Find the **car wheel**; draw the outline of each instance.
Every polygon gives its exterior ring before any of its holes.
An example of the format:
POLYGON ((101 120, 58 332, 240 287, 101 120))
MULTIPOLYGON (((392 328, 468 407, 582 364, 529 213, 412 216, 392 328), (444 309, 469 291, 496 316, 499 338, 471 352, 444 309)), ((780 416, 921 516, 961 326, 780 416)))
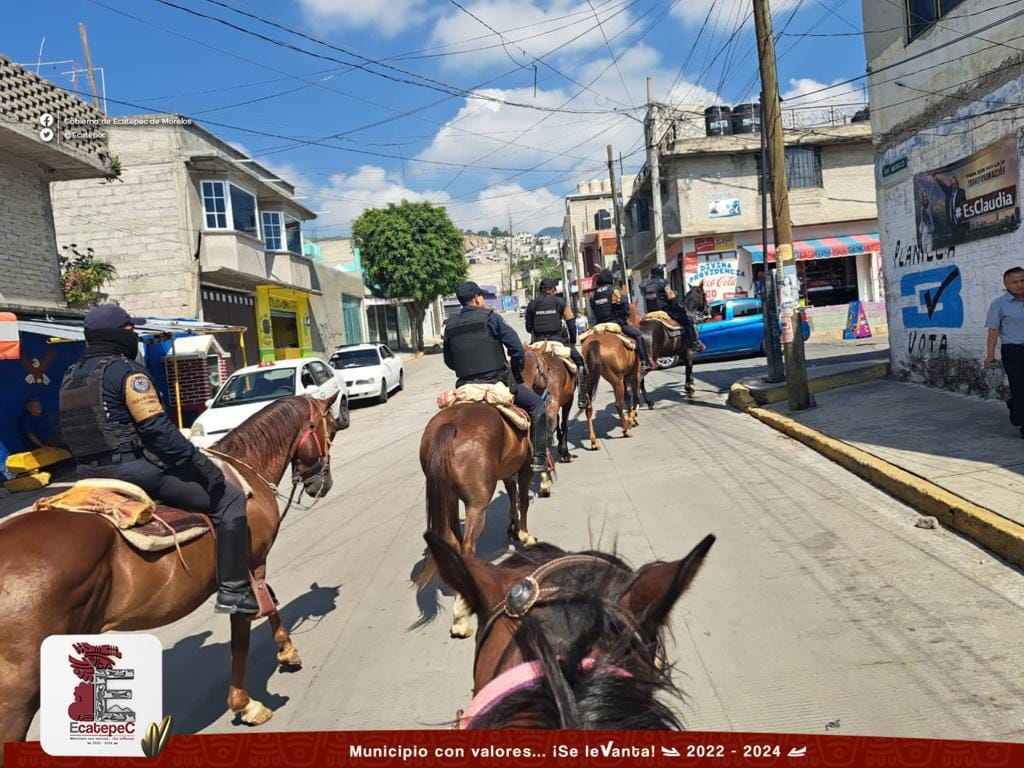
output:
POLYGON ((338 429, 341 430, 347 429, 350 425, 350 411, 347 397, 342 399, 336 420, 338 429))
POLYGON ((400 371, 399 381, 398 386, 398 391, 404 391, 404 371, 400 371))
POLYGON ((378 395, 377 402, 380 404, 385 404, 388 400, 388 393, 386 381, 382 382, 380 394, 378 395))
POLYGON ((656 358, 659 369, 666 369, 674 367, 678 364, 680 359, 678 355, 674 355, 670 356, 656 358))

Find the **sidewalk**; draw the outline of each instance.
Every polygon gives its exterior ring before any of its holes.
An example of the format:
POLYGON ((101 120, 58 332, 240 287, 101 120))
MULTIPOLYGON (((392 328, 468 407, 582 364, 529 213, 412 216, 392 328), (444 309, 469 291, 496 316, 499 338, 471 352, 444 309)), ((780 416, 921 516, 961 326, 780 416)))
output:
POLYGON ((1024 525, 1024 443, 1018 429, 1009 424, 1007 407, 1000 401, 984 400, 955 393, 886 379, 816 393, 817 408, 791 413, 786 402, 767 406, 773 411, 863 450, 1012 521, 1024 525))

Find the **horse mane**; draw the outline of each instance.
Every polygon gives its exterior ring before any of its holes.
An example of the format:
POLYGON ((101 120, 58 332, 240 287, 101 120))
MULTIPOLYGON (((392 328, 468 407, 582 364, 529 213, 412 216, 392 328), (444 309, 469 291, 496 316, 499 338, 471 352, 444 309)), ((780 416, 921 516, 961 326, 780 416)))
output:
POLYGON ((707 298, 702 285, 698 283, 692 287, 684 296, 682 304, 685 309, 695 313, 702 311, 707 307, 707 298))
POLYGON ((297 432, 298 427, 306 423, 309 417, 308 397, 295 396, 278 399, 251 416, 215 444, 216 449, 239 459, 255 467, 266 467, 278 460, 284 450, 291 450, 291 443, 284 444, 283 440, 290 440, 297 432))
MULTIPOLYGON (((682 722, 663 699, 684 697, 671 680, 669 667, 658 668, 653 659, 661 643, 660 634, 653 646, 642 640, 636 618, 605 596, 608 591, 621 591, 632 582, 632 570, 616 555, 595 551, 581 553, 606 560, 609 566, 566 567, 549 575, 544 584, 555 584, 567 593, 565 599, 539 606, 520 621, 509 647, 516 646, 525 661, 540 661, 544 674, 538 684, 507 696, 473 720, 471 729, 525 728, 554 729, 683 730, 682 722), (558 628, 570 628, 571 643, 556 647, 547 635, 562 635, 558 628), (603 652, 600 662, 586 669, 583 663, 595 646, 603 652)), ((504 567, 537 566, 567 554, 555 546, 539 544, 526 553, 517 553, 501 563, 504 567)))

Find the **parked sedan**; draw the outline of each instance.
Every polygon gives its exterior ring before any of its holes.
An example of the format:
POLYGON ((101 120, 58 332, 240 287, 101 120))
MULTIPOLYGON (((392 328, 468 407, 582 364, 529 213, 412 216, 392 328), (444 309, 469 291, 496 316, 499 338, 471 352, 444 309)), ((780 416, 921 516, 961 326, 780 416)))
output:
POLYGON ((404 389, 404 369, 402 361, 387 345, 375 343, 340 346, 331 356, 330 363, 343 377, 351 399, 376 398, 378 403, 386 403, 392 391, 404 389))
POLYGON ((231 430, 275 400, 285 397, 300 395, 310 395, 318 399, 326 399, 339 392, 333 406, 333 414, 340 430, 349 427, 349 398, 344 379, 319 358, 301 358, 266 362, 240 369, 228 378, 214 397, 206 403, 207 408, 191 426, 191 441, 199 447, 209 447, 231 430))
MULTIPOLYGON (((699 325, 700 339, 707 349, 699 355, 698 359, 726 356, 766 354, 766 347, 764 341, 764 322, 762 313, 761 300, 757 298, 740 298, 710 303, 709 308, 711 319, 699 325)), ((801 333, 805 341, 809 338, 810 330, 805 314, 801 311, 801 333)))

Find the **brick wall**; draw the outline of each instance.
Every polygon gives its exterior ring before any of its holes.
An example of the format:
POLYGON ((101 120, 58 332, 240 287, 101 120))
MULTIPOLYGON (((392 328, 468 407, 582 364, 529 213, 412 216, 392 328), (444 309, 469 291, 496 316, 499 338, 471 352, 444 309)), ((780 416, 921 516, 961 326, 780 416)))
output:
MULTIPOLYGON (((180 386, 182 411, 202 411, 206 400, 211 398, 215 393, 210 384, 207 359, 203 358, 178 359, 178 381, 180 386)), ((171 397, 170 407, 174 410, 177 406, 174 388, 174 369, 173 358, 169 355, 163 359, 171 397)), ((229 357, 220 357, 219 368, 222 383, 227 378, 229 357)))
POLYGON ((48 184, 43 175, 43 170, 31 164, 0 154, 0 199, 3 203, 3 214, 0 218, 0 274, 4 275, 0 283, 0 303, 54 306, 63 304, 63 296, 59 280, 59 270, 48 184))

